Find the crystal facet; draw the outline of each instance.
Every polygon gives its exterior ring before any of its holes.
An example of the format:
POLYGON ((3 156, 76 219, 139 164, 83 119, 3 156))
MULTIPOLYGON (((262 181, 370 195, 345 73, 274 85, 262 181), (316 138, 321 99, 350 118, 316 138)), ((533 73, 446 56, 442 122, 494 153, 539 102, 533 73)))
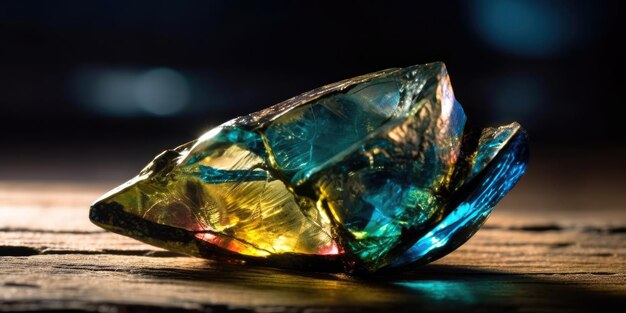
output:
POLYGON ((368 273, 427 263, 456 249, 477 231, 495 205, 514 185, 524 172, 528 156, 526 133, 517 123, 478 131, 467 126, 464 111, 454 97, 444 63, 433 63, 401 69, 390 69, 350 79, 313 90, 256 113, 234 119, 212 129, 196 140, 160 154, 134 178, 100 198, 91 208, 90 219, 103 228, 155 245, 190 255, 226 261, 290 268, 355 273, 368 273))

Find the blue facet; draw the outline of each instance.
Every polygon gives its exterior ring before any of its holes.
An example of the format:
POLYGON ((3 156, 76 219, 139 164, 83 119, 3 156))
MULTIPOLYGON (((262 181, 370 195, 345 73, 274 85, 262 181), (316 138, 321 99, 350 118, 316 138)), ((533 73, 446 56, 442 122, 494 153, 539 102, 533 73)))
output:
POLYGON ((467 198, 463 201, 433 229, 420 239, 404 253, 393 261, 390 266, 395 267, 418 262, 428 262, 438 258, 455 249, 468 239, 486 219, 495 205, 515 184, 525 172, 528 157, 527 142, 526 134, 522 131, 514 136, 491 163, 482 177, 478 176, 480 182, 474 190, 470 192, 467 198))
POLYGON ((279 118, 272 123, 264 133, 270 150, 274 152, 273 157, 278 169, 295 184, 308 176, 310 170, 320 165, 363 138, 386 122, 395 112, 400 100, 400 83, 392 79, 386 79, 358 85, 347 92, 334 95, 318 100, 308 105, 295 109, 288 115, 279 118))
POLYGON ((205 183, 213 184, 231 182, 258 181, 263 181, 268 179, 267 171, 251 170, 230 170, 218 169, 213 167, 200 165, 199 168, 200 172, 197 174, 205 183))

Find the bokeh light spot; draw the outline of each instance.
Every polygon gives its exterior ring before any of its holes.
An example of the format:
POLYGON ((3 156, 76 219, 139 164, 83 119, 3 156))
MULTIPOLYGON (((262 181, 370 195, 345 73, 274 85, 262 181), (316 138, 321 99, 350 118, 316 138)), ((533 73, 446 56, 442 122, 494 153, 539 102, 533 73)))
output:
POLYGON ((165 68, 159 68, 147 72, 139 76, 135 82, 134 91, 135 99, 139 107, 150 113, 157 115, 169 115, 174 114, 182 110, 188 105, 190 93, 188 84, 183 76, 177 72, 173 70, 165 68))
POLYGON ((551 56, 570 49, 576 45, 583 43, 587 40, 592 31, 593 23, 588 23, 593 20, 593 13, 585 11, 585 6, 577 1, 508 0, 491 1, 487 0, 473 0, 469 12, 472 25, 480 38, 493 47, 508 54, 538 57, 551 56))
POLYGON ((101 114, 118 117, 127 117, 151 115, 162 116, 174 115, 182 112, 189 106, 192 97, 190 85, 185 77, 178 72, 167 68, 158 68, 145 71, 126 69, 106 69, 94 67, 85 67, 75 72, 71 79, 70 90, 84 108, 101 114))

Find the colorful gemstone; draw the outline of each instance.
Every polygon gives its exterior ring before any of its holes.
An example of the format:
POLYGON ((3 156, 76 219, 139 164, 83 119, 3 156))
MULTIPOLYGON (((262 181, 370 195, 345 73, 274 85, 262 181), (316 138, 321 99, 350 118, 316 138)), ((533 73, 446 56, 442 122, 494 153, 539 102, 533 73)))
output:
POLYGON ((476 232, 496 204, 514 185, 524 172, 528 157, 527 136, 518 123, 477 131, 467 126, 464 111, 454 97, 444 63, 433 63, 401 69, 391 69, 353 78, 313 90, 256 113, 234 119, 211 130, 196 140, 160 154, 134 178, 100 198, 91 208, 90 217, 94 223, 104 228, 157 246, 190 255, 224 261, 333 272, 366 273, 398 269, 435 260, 457 248, 476 232))

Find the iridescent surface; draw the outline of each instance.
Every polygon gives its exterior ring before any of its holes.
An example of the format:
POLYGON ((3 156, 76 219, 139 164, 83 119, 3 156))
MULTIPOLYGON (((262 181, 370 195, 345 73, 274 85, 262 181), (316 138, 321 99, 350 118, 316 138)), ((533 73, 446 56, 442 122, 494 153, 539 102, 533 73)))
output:
POLYGON ((92 206, 89 218, 99 226, 155 245, 191 255, 235 262, 245 262, 282 267, 356 273, 368 273, 428 262, 453 250, 470 237, 484 221, 495 204, 509 191, 524 172, 527 159, 526 133, 515 123, 478 132, 467 127, 464 111, 454 97, 444 63, 432 63, 401 69, 393 69, 365 75, 316 89, 259 112, 235 119, 213 129, 194 141, 161 154, 136 177, 105 195, 92 206))

